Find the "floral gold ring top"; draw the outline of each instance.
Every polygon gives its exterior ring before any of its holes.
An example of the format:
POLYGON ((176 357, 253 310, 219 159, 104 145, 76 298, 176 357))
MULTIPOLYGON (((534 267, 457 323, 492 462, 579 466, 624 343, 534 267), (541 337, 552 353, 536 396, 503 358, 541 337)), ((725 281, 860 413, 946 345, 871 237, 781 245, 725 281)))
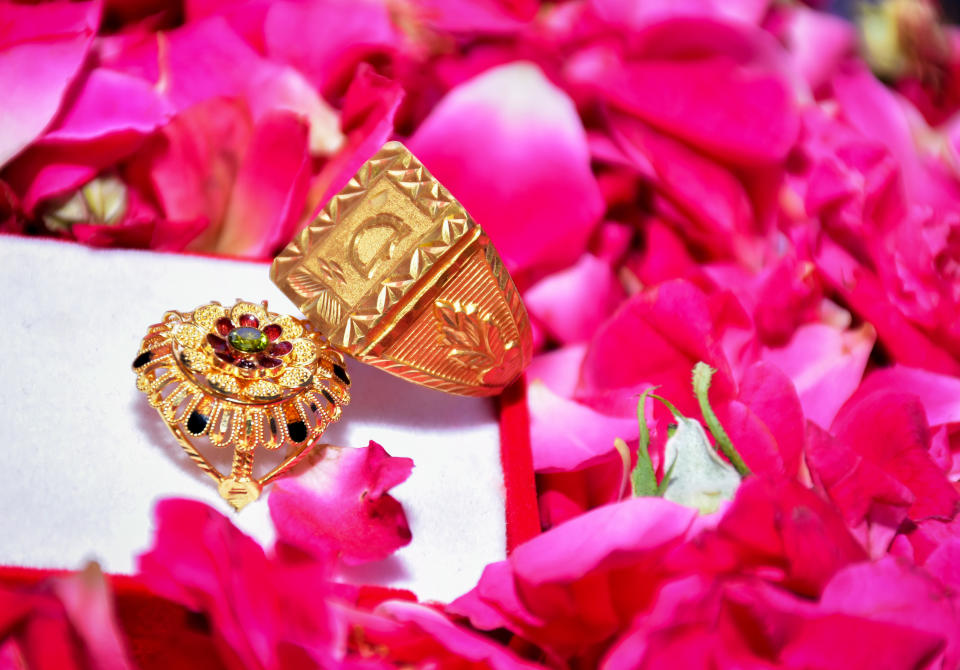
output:
POLYGON ((307 321, 267 311, 266 303, 239 302, 229 308, 213 302, 188 313, 169 311, 160 323, 151 327, 133 364, 139 384, 188 455, 218 483, 220 494, 238 509, 257 498, 264 484, 285 473, 304 457, 329 423, 337 420, 350 395, 344 359, 347 355, 418 384, 449 393, 480 396, 496 395, 517 377, 530 361, 532 348, 531 326, 517 289, 488 237, 458 202, 403 145, 392 141, 381 149, 274 260, 270 277, 307 317, 307 321), (197 448, 201 439, 220 447, 233 446, 233 462, 229 474, 222 474, 197 448), (286 449, 284 460, 262 478, 253 476, 254 449, 286 449))
POLYGON ((151 326, 133 363, 139 389, 147 394, 148 401, 156 408, 188 455, 218 483, 220 494, 238 509, 257 498, 263 485, 291 469, 307 452, 329 423, 340 419, 341 407, 349 402, 349 382, 342 355, 329 347, 307 322, 268 311, 266 304, 239 301, 229 308, 214 302, 187 313, 167 311, 161 323, 151 326), (285 446, 288 454, 278 466, 259 479, 253 477, 254 453, 259 445, 271 451, 285 446), (203 439, 217 447, 233 447, 233 462, 229 474, 223 474, 202 454, 196 442, 203 439))

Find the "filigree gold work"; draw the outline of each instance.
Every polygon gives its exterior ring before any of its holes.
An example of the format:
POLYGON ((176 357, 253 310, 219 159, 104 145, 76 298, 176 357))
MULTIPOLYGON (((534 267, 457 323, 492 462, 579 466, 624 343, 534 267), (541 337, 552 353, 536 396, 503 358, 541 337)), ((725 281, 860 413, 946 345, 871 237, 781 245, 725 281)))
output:
POLYGON ((145 393, 187 455, 217 483, 220 494, 238 510, 257 498, 264 485, 287 472, 307 455, 329 423, 337 421, 350 398, 343 356, 329 347, 307 322, 268 311, 266 303, 239 301, 230 310, 214 301, 191 312, 168 311, 161 322, 150 327, 133 362, 138 388, 145 393), (281 464, 260 478, 253 476, 254 453, 259 446, 269 450, 287 449, 281 464), (203 442, 214 448, 234 448, 230 473, 221 473, 202 452, 203 442))

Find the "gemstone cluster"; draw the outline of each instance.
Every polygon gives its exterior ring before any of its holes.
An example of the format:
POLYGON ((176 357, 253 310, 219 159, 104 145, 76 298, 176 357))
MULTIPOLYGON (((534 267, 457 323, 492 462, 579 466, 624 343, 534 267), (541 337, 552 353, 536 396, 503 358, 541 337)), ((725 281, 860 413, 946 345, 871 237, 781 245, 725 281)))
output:
POLYGON ((236 324, 231 317, 225 316, 218 319, 214 325, 216 332, 207 333, 206 341, 219 359, 243 370, 279 368, 284 363, 281 359, 293 350, 292 342, 281 340, 283 333, 283 327, 275 322, 260 329, 260 319, 255 314, 241 314, 236 324))

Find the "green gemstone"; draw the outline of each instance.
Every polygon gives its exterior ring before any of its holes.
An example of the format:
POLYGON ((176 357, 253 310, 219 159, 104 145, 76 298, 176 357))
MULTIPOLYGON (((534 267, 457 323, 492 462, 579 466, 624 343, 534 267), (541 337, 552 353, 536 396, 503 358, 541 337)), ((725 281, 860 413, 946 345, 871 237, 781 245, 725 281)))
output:
POLYGON ((227 337, 227 340, 230 346, 238 351, 246 353, 254 353, 262 351, 266 349, 269 343, 267 335, 257 328, 243 327, 239 327, 230 331, 227 337))

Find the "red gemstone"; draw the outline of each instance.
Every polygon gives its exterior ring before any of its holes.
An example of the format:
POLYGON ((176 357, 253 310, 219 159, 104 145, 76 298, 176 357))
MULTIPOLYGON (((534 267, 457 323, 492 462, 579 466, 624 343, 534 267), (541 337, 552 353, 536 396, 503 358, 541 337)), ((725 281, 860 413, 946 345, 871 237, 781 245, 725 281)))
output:
POLYGON ((277 324, 269 324, 264 328, 262 332, 267 336, 268 340, 272 342, 277 340, 280 336, 282 332, 282 327, 277 324))
POLYGON ((241 327, 255 328, 259 328, 259 320, 254 315, 250 314, 243 314, 239 320, 241 327))
POLYGON ((233 355, 227 352, 220 352, 216 352, 216 356, 222 360, 228 363, 234 363, 235 359, 233 355))
POLYGON ((249 359, 241 359, 235 362, 235 364, 238 367, 242 369, 253 369, 257 366, 254 361, 249 359))
POLYGON ((227 343, 224 339, 212 334, 208 334, 206 339, 215 352, 226 352, 228 347, 227 348, 227 343))
POLYGON ((216 329, 222 336, 226 336, 234 327, 232 322, 229 317, 223 317, 218 319, 215 325, 216 329))
POLYGON ((292 344, 287 341, 281 341, 273 344, 269 351, 270 354, 276 356, 282 356, 288 354, 292 349, 292 344))
POLYGON ((259 365, 263 368, 274 368, 278 367, 282 365, 282 361, 278 359, 267 356, 262 356, 258 359, 259 365))

